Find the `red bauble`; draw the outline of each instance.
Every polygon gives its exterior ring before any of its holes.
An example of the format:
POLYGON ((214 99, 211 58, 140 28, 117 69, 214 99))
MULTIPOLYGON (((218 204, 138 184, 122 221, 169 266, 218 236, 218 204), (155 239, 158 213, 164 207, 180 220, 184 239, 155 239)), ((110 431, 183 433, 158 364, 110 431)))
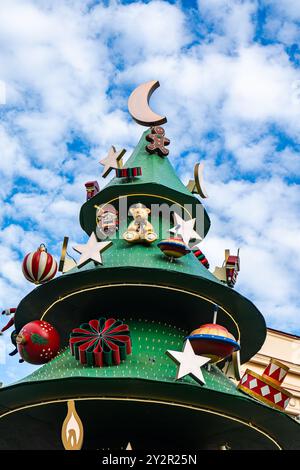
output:
POLYGON ((17 337, 18 350, 21 357, 27 362, 37 365, 46 363, 53 359, 57 354, 59 350, 60 340, 57 330, 48 322, 37 320, 39 321, 33 321, 25 325, 20 331, 17 337))
POLYGON ((57 263, 53 256, 47 252, 45 245, 41 244, 37 251, 30 253, 26 255, 23 261, 22 268, 23 273, 26 279, 33 283, 38 284, 44 283, 52 279, 55 275, 57 271, 57 263))

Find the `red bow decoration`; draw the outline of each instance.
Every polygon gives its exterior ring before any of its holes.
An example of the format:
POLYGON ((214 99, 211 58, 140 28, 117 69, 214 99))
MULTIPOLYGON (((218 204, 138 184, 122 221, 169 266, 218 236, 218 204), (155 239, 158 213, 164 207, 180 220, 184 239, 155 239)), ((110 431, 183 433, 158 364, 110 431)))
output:
POLYGON ((121 361, 126 359, 127 355, 131 353, 131 340, 128 326, 119 320, 101 318, 98 320, 93 320, 83 324, 78 328, 73 329, 71 333, 69 342, 72 355, 83 364, 90 366, 100 367, 105 366, 118 365, 121 361))

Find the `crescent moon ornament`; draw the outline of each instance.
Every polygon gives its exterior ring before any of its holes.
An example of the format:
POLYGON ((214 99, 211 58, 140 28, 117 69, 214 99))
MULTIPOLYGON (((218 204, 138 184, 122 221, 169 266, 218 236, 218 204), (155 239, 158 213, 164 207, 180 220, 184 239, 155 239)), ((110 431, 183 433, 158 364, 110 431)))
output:
POLYGON ((204 162, 199 162, 201 163, 196 163, 194 169, 194 180, 190 180, 187 186, 187 189, 191 192, 195 194, 200 194, 198 195, 202 198, 208 198, 208 195, 204 187, 203 180, 204 162))
POLYGON ((65 236, 64 239, 62 248, 61 252, 61 256, 58 270, 64 274, 66 272, 73 268, 77 265, 74 259, 68 255, 67 250, 69 239, 69 237, 65 236))
POLYGON ((70 238, 65 236, 64 239, 62 248, 61 252, 60 263, 59 261, 59 266, 58 270, 61 272, 63 272, 65 261, 67 252, 67 248, 69 239, 70 238))
POLYGON ((234 379, 238 381, 240 380, 242 376, 240 360, 240 350, 233 352, 231 358, 227 358, 227 360, 223 369, 223 371, 227 377, 234 379))
POLYGON ((128 108, 129 112, 132 117, 138 124, 149 127, 153 126, 157 126, 163 124, 167 122, 167 118, 165 116, 161 116, 152 111, 149 105, 150 98, 154 91, 160 86, 159 81, 153 80, 142 84, 135 88, 131 94, 128 100, 128 108))

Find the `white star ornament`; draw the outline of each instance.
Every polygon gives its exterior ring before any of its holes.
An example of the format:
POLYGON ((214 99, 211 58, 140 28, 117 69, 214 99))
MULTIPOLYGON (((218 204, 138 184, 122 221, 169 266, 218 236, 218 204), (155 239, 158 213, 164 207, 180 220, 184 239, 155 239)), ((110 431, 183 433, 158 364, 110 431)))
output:
POLYGON ((195 354, 191 344, 188 339, 185 343, 184 348, 182 352, 178 351, 168 350, 167 349, 166 354, 179 366, 177 371, 176 380, 177 380, 187 375, 191 375, 193 379, 204 386, 205 382, 201 369, 201 367, 210 362, 210 358, 205 357, 201 356, 195 354))
POLYGON ((93 232, 89 238, 88 242, 85 244, 81 244, 73 246, 74 250, 81 254, 79 261, 77 265, 79 267, 83 265, 87 262, 91 260, 99 264, 103 264, 101 254, 112 245, 112 241, 102 242, 98 242, 94 232, 93 232))

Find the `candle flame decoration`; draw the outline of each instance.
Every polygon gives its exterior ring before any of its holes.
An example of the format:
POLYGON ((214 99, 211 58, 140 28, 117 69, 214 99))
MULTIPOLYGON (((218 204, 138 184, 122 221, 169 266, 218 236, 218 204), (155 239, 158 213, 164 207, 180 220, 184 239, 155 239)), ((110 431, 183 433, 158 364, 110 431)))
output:
POLYGON ((62 430, 61 434, 62 440, 65 450, 80 450, 82 446, 84 433, 82 423, 76 410, 74 400, 69 400, 67 404, 68 404, 68 412, 66 417, 63 423, 62 430))

